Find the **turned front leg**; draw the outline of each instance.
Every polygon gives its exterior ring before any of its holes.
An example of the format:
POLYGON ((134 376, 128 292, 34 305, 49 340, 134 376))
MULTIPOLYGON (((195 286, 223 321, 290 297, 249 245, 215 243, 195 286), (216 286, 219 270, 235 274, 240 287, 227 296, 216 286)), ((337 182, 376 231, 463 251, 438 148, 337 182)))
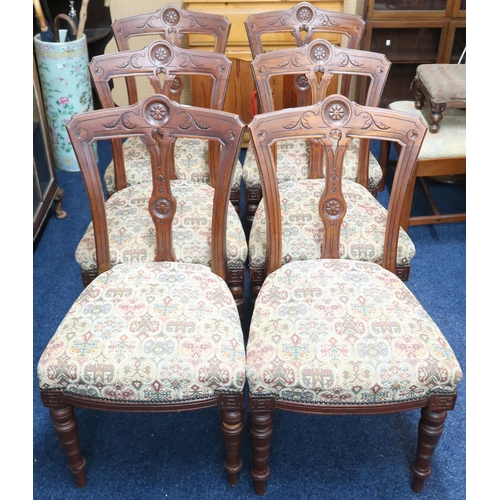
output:
POLYGON ((431 411, 427 408, 422 408, 419 424, 418 439, 417 456, 412 469, 414 476, 412 490, 418 493, 422 491, 425 478, 429 477, 431 473, 431 469, 430 464, 436 447, 442 434, 444 427, 444 423, 447 417, 447 411, 431 411))
POLYGON ((78 430, 77 421, 74 412, 74 406, 67 405, 63 407, 50 407, 50 414, 56 431, 68 460, 70 468, 74 475, 76 483, 80 488, 86 485, 86 480, 84 471, 85 461, 81 454, 78 430))
POLYGON ((224 438, 225 448, 225 465, 228 475, 228 481, 231 486, 238 484, 240 471, 242 467, 241 452, 244 412, 244 403, 243 394, 230 395, 228 394, 220 394, 218 404, 222 422, 221 426, 224 438))
POLYGON ((266 398, 250 397, 250 432, 252 440, 252 474, 254 481, 254 490, 259 496, 265 493, 270 471, 268 463, 273 429, 274 405, 274 398, 266 398))

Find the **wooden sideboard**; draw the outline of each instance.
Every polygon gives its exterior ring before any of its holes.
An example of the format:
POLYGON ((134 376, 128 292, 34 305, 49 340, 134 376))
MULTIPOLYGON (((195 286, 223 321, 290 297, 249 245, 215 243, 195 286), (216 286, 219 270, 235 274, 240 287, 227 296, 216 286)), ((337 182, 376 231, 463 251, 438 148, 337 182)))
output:
MULTIPOLYGON (((218 0, 205 1, 201 0, 195 0, 191 2, 184 2, 183 9, 194 12, 207 12, 226 16, 231 23, 231 28, 226 53, 233 63, 224 110, 238 114, 245 123, 249 123, 252 118, 252 95, 255 90, 250 64, 252 60, 252 56, 247 37, 244 22, 250 14, 264 12, 285 10, 293 7, 298 3, 291 1, 271 0, 266 2, 250 0, 236 0, 229 2, 218 0)), ((263 39, 266 51, 295 47, 296 45, 291 35, 279 34, 263 39)), ((200 80, 192 85, 193 105, 205 106, 209 99, 208 91, 209 87, 200 80)), ((337 1, 311 1, 310 3, 318 8, 338 12, 344 12, 344 0, 337 1)), ((189 35, 189 47, 198 50, 210 50, 211 41, 199 36, 189 35)), ((341 41, 340 35, 334 35, 327 39, 340 45, 341 41)), ((276 102, 282 101, 282 96, 276 95, 276 102)))

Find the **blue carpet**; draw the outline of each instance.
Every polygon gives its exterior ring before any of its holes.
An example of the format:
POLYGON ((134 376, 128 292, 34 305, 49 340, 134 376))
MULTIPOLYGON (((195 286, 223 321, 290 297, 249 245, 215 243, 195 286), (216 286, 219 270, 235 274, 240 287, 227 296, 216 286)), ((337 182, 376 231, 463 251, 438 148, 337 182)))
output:
MULTIPOLYGON (((44 348, 71 305, 83 289, 73 251, 91 219, 81 174, 57 171, 58 180, 65 193, 62 207, 69 213, 66 219, 58 220, 50 213, 34 249, 33 260, 33 498, 42 500, 99 499, 253 499, 250 446, 247 427, 244 436, 242 456, 244 464, 238 486, 230 487, 226 482, 219 417, 216 408, 194 412, 158 415, 111 413, 77 409, 82 450, 86 460, 87 486, 81 490, 76 486, 46 409, 42 406, 37 388, 36 365, 44 348)), ((277 411, 270 462, 271 474, 265 499, 320 499, 365 500, 382 499, 465 500, 465 427, 465 380, 460 384, 456 409, 449 413, 444 432, 433 459, 433 471, 420 496, 411 491, 411 467, 416 449, 418 411, 379 416, 348 416, 334 417, 303 415, 277 411)), ((466 363, 465 328, 466 293, 465 282, 465 223, 409 227, 408 231, 417 249, 407 284, 441 329, 452 346, 465 373, 466 363)), ((462 211, 465 201, 465 187, 436 184, 435 188, 446 206, 462 211)), ((109 144, 99 146, 100 165, 104 167, 110 160, 109 144)), ((379 196, 380 201, 387 206, 391 181, 379 196)), ((426 206, 416 192, 415 209, 425 212, 426 206)))

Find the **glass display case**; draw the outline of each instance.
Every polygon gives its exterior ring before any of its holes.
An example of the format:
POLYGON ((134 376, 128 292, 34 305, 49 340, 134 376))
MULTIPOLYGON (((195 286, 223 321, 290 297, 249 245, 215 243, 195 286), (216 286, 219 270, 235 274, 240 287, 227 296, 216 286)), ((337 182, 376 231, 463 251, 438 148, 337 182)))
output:
POLYGON ((56 218, 62 218, 66 217, 66 213, 62 208, 63 191, 58 185, 55 173, 54 162, 50 141, 49 132, 45 116, 37 69, 34 57, 33 58, 33 241, 35 241, 51 207, 54 202, 55 214, 56 218))
MULTIPOLYGON (((364 18, 367 23, 362 49, 385 54, 392 64, 380 105, 384 107, 395 101, 415 99, 412 84, 418 64, 458 63, 465 46, 466 33, 465 0, 393 0, 389 1, 377 0, 365 0, 364 11, 364 18)), ((357 96, 358 102, 363 102, 366 91, 366 85, 362 81, 358 86, 357 96)))

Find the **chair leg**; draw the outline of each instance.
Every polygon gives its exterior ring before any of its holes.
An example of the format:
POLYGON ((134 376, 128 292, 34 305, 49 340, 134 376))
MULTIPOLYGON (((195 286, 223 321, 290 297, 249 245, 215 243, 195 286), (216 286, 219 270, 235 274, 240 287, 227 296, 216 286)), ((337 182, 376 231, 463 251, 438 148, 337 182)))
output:
POLYGON ((231 486, 237 485, 239 480, 239 474, 242 467, 241 452, 241 446, 243 429, 244 409, 244 403, 243 394, 221 394, 218 401, 218 405, 221 416, 222 422, 221 426, 223 434, 225 446, 225 465, 228 475, 228 481, 231 486))
POLYGON ((418 439, 417 456, 414 464, 412 470, 414 476, 412 488, 417 493, 421 492, 423 488, 425 478, 429 477, 431 473, 431 469, 430 464, 436 447, 442 434, 444 427, 444 423, 447 417, 447 411, 432 411, 427 407, 421 409, 421 417, 419 423, 418 439))
POLYGON ((268 463, 273 429, 273 421, 275 405, 273 398, 262 398, 250 396, 250 432, 252 440, 252 474, 254 481, 254 489, 256 494, 261 495, 265 493, 270 471, 268 463))
POLYGON ((50 413, 54 426, 69 462, 69 466, 75 477, 76 484, 80 487, 84 487, 86 484, 85 471, 84 473, 85 460, 81 454, 78 430, 77 421, 74 412, 74 406, 67 405, 63 407, 50 407, 50 413))

